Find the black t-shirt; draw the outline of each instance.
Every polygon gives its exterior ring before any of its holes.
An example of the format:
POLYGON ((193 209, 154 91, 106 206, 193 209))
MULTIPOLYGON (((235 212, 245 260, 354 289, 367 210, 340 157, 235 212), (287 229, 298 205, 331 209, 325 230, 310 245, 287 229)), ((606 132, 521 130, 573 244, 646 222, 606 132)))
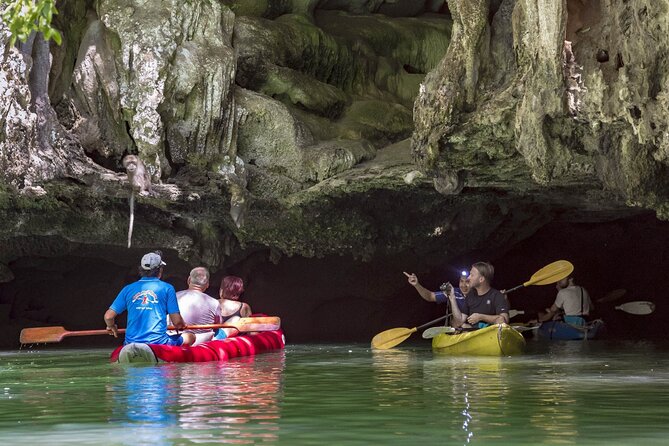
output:
POLYGON ((467 295, 465 299, 463 313, 469 315, 476 313, 488 315, 496 315, 509 312, 509 305, 505 296, 498 290, 492 288, 484 294, 479 296, 477 293, 476 289, 472 289, 467 295))

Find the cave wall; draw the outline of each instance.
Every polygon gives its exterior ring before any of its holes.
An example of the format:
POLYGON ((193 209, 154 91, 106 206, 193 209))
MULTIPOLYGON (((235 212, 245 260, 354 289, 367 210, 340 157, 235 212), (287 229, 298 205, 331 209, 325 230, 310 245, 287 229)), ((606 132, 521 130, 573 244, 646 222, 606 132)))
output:
MULTIPOLYGON (((503 227, 509 214, 520 213, 517 222, 527 223, 525 208, 535 207, 535 229, 557 212, 569 211, 577 222, 597 212, 601 221, 651 208, 662 218, 667 185, 662 152, 662 44, 635 54, 631 40, 614 40, 644 30, 663 38, 651 25, 662 18, 661 7, 641 2, 563 2, 487 1, 416 2, 356 1, 261 2, 250 8, 246 2, 197 2, 184 9, 170 3, 125 1, 100 4, 83 1, 68 4, 56 22, 68 37, 62 48, 52 46, 51 101, 59 121, 53 123, 55 141, 44 149, 37 123, 41 118, 19 97, 29 95, 28 68, 36 56, 9 48, 3 71, 12 119, 2 120, 8 137, 1 142, 0 159, 4 169, 0 233, 5 240, 18 235, 59 235, 74 242, 120 245, 124 240, 128 190, 119 160, 125 153, 138 153, 158 183, 152 196, 139 201, 135 245, 178 250, 181 259, 217 268, 261 244, 283 255, 346 255, 370 257, 386 248, 421 243, 422 235, 412 240, 411 222, 385 219, 390 228, 379 229, 373 207, 367 206, 369 195, 385 201, 402 194, 429 227, 455 227, 429 211, 441 200, 425 192, 426 187, 457 198, 448 203, 462 208, 501 197, 499 217, 480 210, 490 221, 471 219, 459 229, 475 225, 503 227), (609 41, 630 47, 609 61, 592 59, 609 41), (646 108, 617 99, 614 92, 631 91, 630 82, 646 108), (647 107, 657 111, 657 119, 646 122, 647 107), (638 67, 653 65, 651 72, 638 67)), ((476 249, 462 237, 449 237, 451 252, 476 249)), ((3 253, 7 260, 22 253, 3 253)))
MULTIPOLYGON (((211 3, 203 0, 184 7, 170 3, 128 1, 96 3, 83 0, 66 4, 54 23, 65 35, 63 46, 51 45, 52 65, 49 80, 54 146, 68 150, 45 151, 38 137, 41 117, 30 105, 29 73, 38 55, 7 47, 8 33, 3 27, 0 42, 8 54, 2 69, 8 100, 3 105, 3 126, 8 137, 0 141, 0 157, 2 185, 0 237, 7 240, 20 235, 58 235, 74 243, 122 244, 126 230, 128 186, 120 161, 127 153, 139 154, 154 180, 153 195, 139 199, 134 245, 178 250, 182 259, 219 268, 230 258, 244 253, 248 245, 264 244, 287 254, 325 255, 330 252, 357 251, 355 232, 368 231, 367 239, 375 237, 364 214, 356 221, 346 221, 320 197, 322 188, 311 188, 378 157, 379 151, 407 139, 413 130, 411 108, 421 80, 438 62, 449 45, 451 21, 443 2, 429 2, 418 8, 407 2, 394 2, 390 12, 383 1, 354 8, 321 2, 261 2, 248 9, 248 2, 211 3), (341 221, 317 223, 335 228, 324 243, 318 243, 323 237, 311 229, 320 205, 341 221), (313 233, 301 243, 292 237, 295 231, 313 233), (275 220, 276 211, 289 216, 285 221, 275 220), (301 203, 318 201, 304 208, 301 203)), ((382 153, 387 162, 376 169, 395 168, 393 174, 368 175, 362 188, 406 188, 405 176, 414 169, 407 150, 399 158, 382 153)), ((1 253, 7 259, 22 255, 20 251, 1 253)), ((412 174, 412 184, 421 185, 421 175, 412 174)), ((337 195, 352 194, 342 189, 337 195)))
POLYGON ((416 129, 412 137, 412 147, 419 162, 431 175, 444 193, 457 193, 464 184, 485 183, 497 178, 511 185, 513 177, 529 174, 531 181, 547 186, 572 185, 616 191, 629 205, 649 207, 666 220, 667 196, 666 128, 665 92, 667 39, 666 26, 667 2, 614 0, 582 1, 506 1, 496 4, 481 0, 471 2, 454 0, 448 3, 453 17, 452 44, 437 68, 428 74, 416 102, 414 117, 416 129))

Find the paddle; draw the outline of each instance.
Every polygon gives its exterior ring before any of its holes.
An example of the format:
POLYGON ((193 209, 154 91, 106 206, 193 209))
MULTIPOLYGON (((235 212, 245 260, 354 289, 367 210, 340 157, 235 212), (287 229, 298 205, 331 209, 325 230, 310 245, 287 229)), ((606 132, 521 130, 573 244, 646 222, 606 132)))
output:
POLYGON ((434 337, 439 334, 446 333, 451 334, 456 332, 456 329, 454 327, 446 326, 442 326, 438 327, 433 327, 426 329, 422 334, 423 339, 430 339, 434 337))
POLYGON ((640 315, 645 315, 653 313, 655 309, 655 305, 653 302, 645 301, 635 301, 631 302, 628 302, 621 305, 615 307, 615 309, 624 311, 631 314, 640 315))
MULTIPOLYGON (((79 336, 103 335, 108 334, 107 330, 93 330, 67 331, 63 326, 56 326, 52 327, 44 327, 26 328, 21 331, 20 336, 20 344, 53 343, 61 342, 66 337, 79 336)), ((187 329, 206 329, 233 328, 241 332, 268 331, 276 330, 280 328, 280 317, 249 317, 238 319, 235 323, 221 324, 197 325, 188 326, 187 329)), ((125 332, 125 329, 118 329, 119 334, 125 332)), ((167 330, 174 330, 174 326, 169 326, 167 330)))
POLYGON ((513 325, 512 328, 519 332, 523 332, 538 329, 540 326, 540 324, 531 326, 521 325, 513 325))
POLYGON ((408 338, 412 334, 421 329, 446 319, 449 316, 447 315, 441 317, 420 326, 409 329, 410 328, 395 328, 387 330, 378 334, 372 339, 371 346, 376 349, 389 349, 399 344, 408 338))
POLYGON ((569 276, 575 267, 569 261, 563 260, 559 260, 544 267, 533 274, 530 279, 522 284, 510 289, 506 290, 506 294, 521 288, 532 285, 545 285, 554 283, 569 276))
POLYGON ((524 310, 516 310, 512 309, 508 311, 509 317, 510 318, 512 318, 518 315, 522 315, 525 314, 524 310))
POLYGON ((598 304, 599 303, 610 302, 617 300, 626 294, 627 291, 624 289, 616 289, 611 291, 601 298, 597 299, 598 304))

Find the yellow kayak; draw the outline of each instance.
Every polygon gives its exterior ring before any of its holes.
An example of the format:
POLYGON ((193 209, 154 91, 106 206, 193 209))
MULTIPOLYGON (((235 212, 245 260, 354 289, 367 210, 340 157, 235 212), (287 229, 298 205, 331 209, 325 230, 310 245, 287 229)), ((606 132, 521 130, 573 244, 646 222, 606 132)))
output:
POLYGON ((495 356, 503 356, 519 354, 523 352, 525 345, 525 340, 521 333, 520 333, 507 324, 496 324, 477 330, 464 332, 457 334, 448 334, 442 333, 435 336, 432 341, 432 348, 437 353, 443 353, 453 355, 472 355, 495 356))

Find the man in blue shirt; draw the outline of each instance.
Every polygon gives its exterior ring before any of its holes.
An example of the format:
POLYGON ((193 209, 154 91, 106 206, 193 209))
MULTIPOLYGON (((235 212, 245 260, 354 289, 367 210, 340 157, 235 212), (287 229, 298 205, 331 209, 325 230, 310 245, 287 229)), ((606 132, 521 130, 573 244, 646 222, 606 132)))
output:
POLYGON ((148 253, 142 257, 139 270, 140 280, 124 287, 104 315, 107 330, 109 334, 118 337, 117 327, 115 321, 116 316, 124 311, 128 310, 128 318, 124 344, 134 343, 178 345, 191 345, 195 340, 194 334, 186 333, 169 336, 167 332, 167 321, 164 315, 169 314, 170 320, 177 330, 183 330, 186 325, 180 314, 175 290, 173 286, 161 280, 163 268, 167 264, 161 260, 161 252, 148 253))
MULTIPOLYGON (((447 289, 450 287, 450 283, 441 285, 441 291, 431 291, 425 288, 420 284, 416 275, 412 273, 403 272, 408 279, 409 284, 415 287, 421 297, 428 302, 445 303, 447 302, 449 298, 447 289)), ((463 271, 459 280, 459 287, 454 289, 456 302, 461 311, 464 311, 465 296, 469 293, 470 287, 467 273, 463 271)))

